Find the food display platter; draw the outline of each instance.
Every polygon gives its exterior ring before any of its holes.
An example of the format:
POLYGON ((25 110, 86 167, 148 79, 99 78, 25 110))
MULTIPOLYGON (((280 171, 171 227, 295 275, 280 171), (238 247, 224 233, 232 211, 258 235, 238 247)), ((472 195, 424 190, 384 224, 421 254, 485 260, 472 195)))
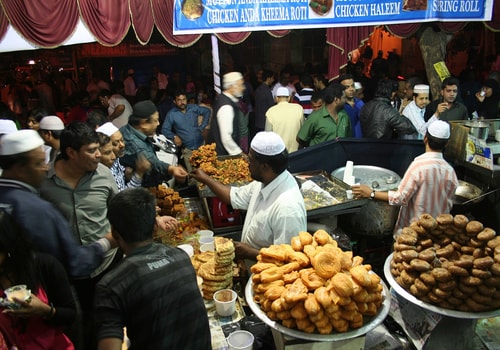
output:
POLYGON ((355 338, 364 335, 381 324, 388 314, 390 307, 390 293, 385 283, 381 280, 383 286, 383 290, 382 294, 385 299, 376 316, 370 317, 364 316, 364 325, 360 328, 351 330, 347 332, 341 333, 334 332, 334 333, 325 335, 317 333, 306 333, 296 329, 292 329, 285 327, 278 322, 272 320, 267 317, 266 313, 262 311, 259 305, 254 301, 253 294, 253 284, 252 277, 250 277, 246 285, 245 292, 245 298, 248 305, 255 315, 270 327, 279 332, 285 335, 296 338, 305 340, 322 342, 331 341, 337 341, 355 338))
POLYGON ((327 188, 322 188, 325 190, 337 199, 337 203, 332 205, 322 206, 312 209, 307 210, 307 218, 312 219, 325 216, 326 215, 338 215, 356 212, 360 210, 362 206, 368 202, 367 198, 359 199, 347 199, 345 190, 350 189, 350 186, 339 179, 330 175, 326 172, 321 170, 315 170, 306 172, 294 173, 293 175, 300 187, 304 181, 310 180, 315 181, 314 178, 319 178, 322 180, 327 180, 327 188))
POLYGON ((467 312, 443 308, 427 303, 417 298, 403 288, 395 279, 390 271, 390 263, 393 257, 393 253, 391 253, 386 260, 384 266, 384 274, 387 280, 390 285, 397 293, 399 295, 410 302, 425 309, 439 314, 445 316, 464 319, 480 319, 487 318, 496 317, 500 316, 500 309, 496 310, 489 311, 483 312, 467 312))
MULTIPOLYGON (((199 195, 201 198, 205 198, 216 197, 216 196, 211 190, 209 187, 200 183, 197 183, 197 187, 199 195)), ((232 156, 226 155, 228 156, 217 156, 217 161, 222 161, 242 158, 242 156, 238 155, 232 156)), ((239 181, 241 182, 237 182, 228 184, 229 185, 238 187, 243 186, 249 183, 250 182, 244 181, 239 181)))

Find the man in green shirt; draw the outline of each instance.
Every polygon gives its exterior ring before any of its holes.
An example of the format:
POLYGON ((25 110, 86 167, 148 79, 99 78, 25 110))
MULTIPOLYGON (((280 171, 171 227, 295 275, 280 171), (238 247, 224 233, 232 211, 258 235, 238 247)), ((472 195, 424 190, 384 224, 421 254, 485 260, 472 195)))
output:
POLYGON ((322 108, 311 113, 302 126, 297 135, 297 142, 303 147, 311 146, 341 137, 352 137, 352 129, 349 116, 344 109, 346 100, 343 86, 335 83, 329 86, 324 93, 324 100, 325 104, 322 108))

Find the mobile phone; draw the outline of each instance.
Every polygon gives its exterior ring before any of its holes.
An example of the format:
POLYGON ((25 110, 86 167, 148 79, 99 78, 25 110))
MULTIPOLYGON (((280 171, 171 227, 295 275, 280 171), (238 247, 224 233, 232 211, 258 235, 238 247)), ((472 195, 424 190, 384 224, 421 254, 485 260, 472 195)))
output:
POLYGON ((484 90, 481 90, 480 95, 482 97, 484 97, 486 93, 485 92, 484 90))

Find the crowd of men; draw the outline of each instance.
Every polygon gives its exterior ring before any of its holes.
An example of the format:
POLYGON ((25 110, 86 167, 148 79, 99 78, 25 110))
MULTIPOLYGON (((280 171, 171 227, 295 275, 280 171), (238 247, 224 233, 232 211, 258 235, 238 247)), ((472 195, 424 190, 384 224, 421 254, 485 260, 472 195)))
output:
MULTIPOLYGON (((410 78, 404 88, 404 95, 397 101, 398 84, 388 79, 379 80, 373 99, 365 104, 359 94, 359 85, 349 73, 326 85, 324 80, 302 74, 298 88, 290 84, 290 75, 284 71, 277 80, 272 72, 263 71, 261 84, 255 91, 254 118, 249 118, 249 109, 242 106, 246 88, 244 76, 236 71, 223 75, 222 92, 209 104, 188 103, 188 94, 183 88, 174 93, 172 105, 165 114, 152 100, 146 99, 131 105, 125 97, 102 90, 98 95, 106 114, 100 119, 65 121, 54 115, 44 115, 27 129, 21 130, 10 120, 0 119, 0 207, 5 209, 24 232, 27 241, 39 251, 54 256, 66 271, 74 292, 77 322, 64 329, 77 349, 119 349, 124 338, 123 327, 127 327, 129 338, 135 348, 210 349, 210 335, 206 313, 198 288, 193 268, 183 251, 154 244, 151 238, 157 226, 167 230, 176 229, 176 218, 156 216, 154 197, 145 189, 166 182, 173 186, 186 184, 189 174, 196 180, 205 184, 223 201, 247 212, 240 242, 235 242, 236 256, 250 263, 255 260, 260 248, 274 244, 289 243, 290 236, 306 229, 306 213, 300 190, 288 169, 288 154, 302 148, 345 137, 385 139, 398 137, 422 139, 427 153, 414 161, 399 190, 387 193, 374 193, 371 188, 363 185, 353 187, 354 196, 388 201, 392 205, 403 205, 395 232, 421 214, 422 209, 437 214, 450 211, 450 201, 439 196, 443 190, 451 194, 457 186, 456 174, 442 158, 442 150, 450 136, 449 121, 469 119, 467 109, 458 99, 459 81, 452 77, 443 80, 440 98, 429 103, 429 86, 410 78), (192 151, 206 143, 215 143, 217 155, 238 155, 247 158, 253 183, 237 188, 221 184, 199 169, 190 170, 189 158, 192 151), (158 130, 176 145, 180 162, 167 162, 160 156, 156 138, 158 130), (430 188, 427 181, 413 181, 415 174, 421 171, 423 179, 441 169, 430 188), (436 199, 432 205, 427 202, 431 192, 436 199), (184 326, 193 319, 199 320, 190 327, 184 326)), ((58 305, 50 304, 50 294, 43 310, 50 306, 50 317, 57 313, 58 305)), ((40 314, 29 313, 30 303, 23 303, 21 311, 35 318, 40 314)), ((0 328, 0 335, 11 331, 0 328)))

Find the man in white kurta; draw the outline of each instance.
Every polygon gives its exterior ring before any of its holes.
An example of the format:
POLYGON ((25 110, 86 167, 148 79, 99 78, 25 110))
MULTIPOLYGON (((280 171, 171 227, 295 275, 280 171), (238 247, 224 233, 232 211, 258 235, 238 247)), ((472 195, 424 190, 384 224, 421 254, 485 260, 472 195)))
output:
POLYGON ((294 103, 289 103, 289 89, 281 87, 277 91, 276 102, 277 104, 269 108, 266 114, 266 118, 265 131, 273 131, 282 137, 289 154, 298 150, 299 145, 296 139, 297 134, 304 122, 304 113, 303 108, 300 104, 294 103))
POLYGON ((412 134, 405 135, 401 135, 402 139, 419 140, 423 140, 426 133, 428 125, 437 120, 437 116, 433 116, 428 122, 425 122, 424 118, 426 106, 429 104, 429 85, 419 84, 414 86, 413 93, 413 100, 403 109, 402 115, 410 120, 415 128, 416 132, 412 134))
POLYGON ((286 170, 288 166, 288 154, 283 141, 279 135, 273 132, 258 132, 252 141, 248 157, 250 173, 254 181, 247 185, 238 188, 224 185, 214 180, 200 169, 195 169, 191 174, 196 180, 206 184, 223 202, 232 204, 233 208, 247 210, 245 221, 243 226, 241 242, 234 242, 236 250, 236 258, 255 260, 261 248, 268 247, 273 244, 290 243, 292 237, 307 229, 306 212, 303 198, 297 183, 291 174, 286 170))
POLYGON ((247 214, 245 220, 243 228, 241 241, 257 249, 268 247, 272 244, 290 244, 291 238, 299 233, 299 231, 305 231, 307 226, 304 205, 304 201, 299 189, 296 181, 286 169, 280 174, 270 183, 264 186, 261 182, 255 181, 243 187, 232 187, 230 196, 232 208, 247 210, 247 214))

